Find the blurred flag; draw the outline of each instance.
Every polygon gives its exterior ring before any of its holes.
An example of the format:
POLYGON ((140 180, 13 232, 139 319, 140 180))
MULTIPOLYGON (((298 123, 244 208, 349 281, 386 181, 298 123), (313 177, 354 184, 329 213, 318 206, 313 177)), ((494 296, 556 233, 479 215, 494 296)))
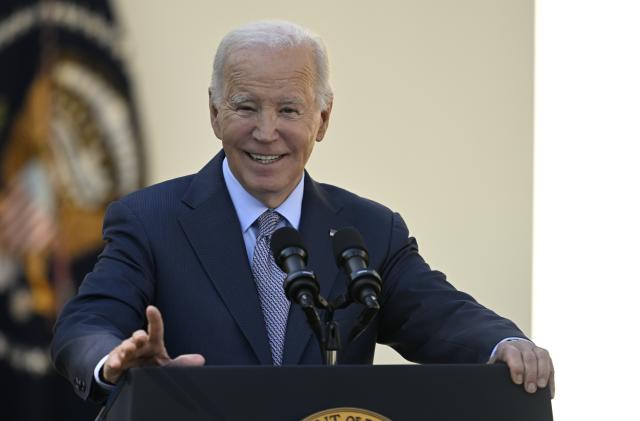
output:
POLYGON ((101 226, 105 205, 118 197, 143 185, 144 165, 140 132, 122 59, 119 30, 108 0, 65 1, 49 0, 1 0, 0 5, 0 420, 87 420, 98 410, 76 399, 66 381, 54 373, 49 361, 48 352, 52 326, 59 309, 75 291, 84 274, 91 269, 102 246, 101 226))

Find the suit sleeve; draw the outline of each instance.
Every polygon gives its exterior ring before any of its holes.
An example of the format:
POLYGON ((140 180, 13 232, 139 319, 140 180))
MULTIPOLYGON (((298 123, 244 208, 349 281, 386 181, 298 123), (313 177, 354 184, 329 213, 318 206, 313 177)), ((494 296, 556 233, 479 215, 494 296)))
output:
POLYGON ((135 214, 122 202, 114 202, 108 208, 105 216, 103 235, 106 244, 92 272, 85 277, 76 296, 67 303, 59 317, 55 327, 51 350, 52 358, 55 368, 72 383, 76 392, 81 398, 99 401, 105 399, 104 392, 94 384, 93 371, 97 363, 124 339, 130 336, 132 332, 145 326, 145 308, 154 295, 154 264, 153 257, 144 228, 135 214))
POLYGON ((481 305, 471 296, 454 288, 447 280, 443 273, 431 269, 419 254, 416 240, 409 236, 407 227, 399 214, 393 214, 387 254, 379 271, 384 280, 379 323, 378 342, 391 346, 407 359, 418 363, 483 363, 487 361, 494 346, 505 337, 526 337, 515 324, 481 305))

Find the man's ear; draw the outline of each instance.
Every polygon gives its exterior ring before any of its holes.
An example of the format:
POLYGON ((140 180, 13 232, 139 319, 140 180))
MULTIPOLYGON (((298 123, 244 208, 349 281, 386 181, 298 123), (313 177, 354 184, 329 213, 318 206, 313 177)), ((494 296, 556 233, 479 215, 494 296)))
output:
POLYGON ((219 111, 217 107, 213 104, 212 97, 213 93, 209 87, 208 92, 209 101, 210 119, 212 128, 217 138, 222 139, 221 134, 222 136, 219 118, 219 111))
POLYGON ((316 137, 316 141, 318 142, 322 141, 324 137, 328 127, 333 101, 333 96, 323 111, 321 111, 321 124, 316 137))

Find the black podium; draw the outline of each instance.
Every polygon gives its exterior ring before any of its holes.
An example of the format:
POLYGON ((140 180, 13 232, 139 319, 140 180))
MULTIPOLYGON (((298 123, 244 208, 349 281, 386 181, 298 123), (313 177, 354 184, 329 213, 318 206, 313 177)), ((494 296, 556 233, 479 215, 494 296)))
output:
POLYGON ((371 419, 452 421, 464 420, 485 421, 552 421, 552 412, 548 388, 531 395, 511 382, 507 367, 503 365, 407 365, 403 366, 325 366, 158 368, 130 369, 119 388, 110 399, 105 419, 122 421, 169 420, 258 420, 299 421, 321 411, 332 410, 309 419, 315 421, 364 421, 371 419), (351 412, 334 408, 355 408, 384 416, 379 418, 356 415, 351 412))

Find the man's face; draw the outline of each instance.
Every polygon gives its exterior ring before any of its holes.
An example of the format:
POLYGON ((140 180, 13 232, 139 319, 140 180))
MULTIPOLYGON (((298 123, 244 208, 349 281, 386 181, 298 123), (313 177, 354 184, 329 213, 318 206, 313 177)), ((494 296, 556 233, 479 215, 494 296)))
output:
POLYGON ((222 140, 223 147, 233 174, 248 192, 271 208, 279 206, 289 195, 300 180, 305 166, 311 154, 315 142, 322 140, 327 127, 331 106, 324 111, 319 110, 316 99, 314 59, 310 48, 305 46, 277 49, 262 48, 240 49, 230 55, 223 71, 224 79, 223 103, 219 107, 211 106, 212 126, 217 137, 222 140))

